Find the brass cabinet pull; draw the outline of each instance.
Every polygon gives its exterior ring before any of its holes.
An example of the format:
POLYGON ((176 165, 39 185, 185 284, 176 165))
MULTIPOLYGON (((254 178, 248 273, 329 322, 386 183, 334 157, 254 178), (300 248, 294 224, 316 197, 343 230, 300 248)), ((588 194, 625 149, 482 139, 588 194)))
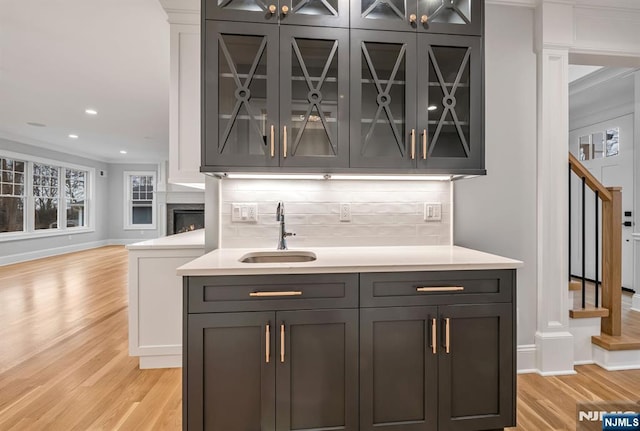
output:
POLYGON ((463 291, 465 287, 459 286, 437 286, 433 287, 417 287, 416 290, 418 292, 446 292, 463 291))
POLYGON ((411 132, 411 158, 412 160, 415 159, 415 129, 412 129, 411 132))
POLYGON ((445 318, 445 350, 448 355, 450 352, 450 318, 445 318))
POLYGON ((285 5, 283 5, 281 9, 283 15, 287 15, 289 11, 289 7, 285 5))
POLYGON ((432 318, 431 325, 431 332, 432 330, 431 337, 431 341, 432 353, 435 354, 437 353, 437 323, 436 318, 432 318))
POLYGON ((265 344, 265 362, 268 363, 270 362, 270 324, 267 324, 265 328, 265 337, 266 339, 265 344))
POLYGON ((287 126, 284 126, 283 137, 283 153, 285 159, 287 156, 287 126))
POLYGON ((268 9, 271 14, 274 14, 276 12, 277 8, 274 4, 270 5, 269 5, 268 9))
POLYGON ((284 364, 285 358, 285 327, 284 323, 282 323, 280 329, 280 362, 284 364))
POLYGON ((251 297, 274 297, 295 296, 301 296, 303 291, 258 291, 256 292, 250 292, 249 295, 251 297))
POLYGON ((425 159, 426 161, 427 155, 427 133, 426 129, 423 129, 423 159, 425 159))
POLYGON ((416 14, 410 14, 409 19, 410 23, 415 23, 417 18, 416 14))
POLYGON ((274 125, 271 125, 270 130, 270 155, 272 159, 275 155, 275 143, 274 145, 275 134, 274 125))
POLYGON ((429 19, 428 15, 422 15, 420 20, 422 24, 426 24, 428 21, 428 17, 429 19))

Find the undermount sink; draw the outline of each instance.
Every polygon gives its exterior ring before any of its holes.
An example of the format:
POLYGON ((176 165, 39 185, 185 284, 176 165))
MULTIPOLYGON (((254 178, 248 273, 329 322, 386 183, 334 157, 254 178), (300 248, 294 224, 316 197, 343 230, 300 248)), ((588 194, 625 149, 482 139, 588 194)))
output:
POLYGON ((315 253, 306 251, 284 250, 280 251, 274 250, 275 251, 253 252, 246 254, 240 258, 240 262, 245 263, 282 263, 305 262, 315 261, 317 258, 315 253))

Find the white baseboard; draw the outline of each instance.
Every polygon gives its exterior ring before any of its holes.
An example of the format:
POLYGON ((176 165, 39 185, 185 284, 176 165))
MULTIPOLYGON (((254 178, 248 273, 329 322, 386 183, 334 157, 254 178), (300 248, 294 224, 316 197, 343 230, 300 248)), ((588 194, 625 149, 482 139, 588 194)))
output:
POLYGON ((108 240, 104 240, 102 241, 97 241, 77 244, 47 249, 33 251, 25 253, 21 253, 0 257, 0 266, 8 265, 48 257, 74 252, 110 245, 108 240))
POLYGON ((608 371, 615 371, 635 369, 640 369, 640 350, 632 350, 608 351, 596 345, 593 345, 593 356, 596 364, 608 371))
POLYGON ((158 355, 156 356, 143 356, 139 357, 139 368, 142 369, 175 368, 182 368, 182 355, 158 355))
POLYGON ((574 367, 574 337, 570 332, 564 331, 556 332, 537 332, 535 336, 536 344, 536 362, 539 374, 543 376, 568 375, 576 374, 574 367))
POLYGON ((538 373, 538 370, 536 364, 536 347, 534 343, 529 345, 519 345, 517 348, 517 370, 518 374, 538 373))

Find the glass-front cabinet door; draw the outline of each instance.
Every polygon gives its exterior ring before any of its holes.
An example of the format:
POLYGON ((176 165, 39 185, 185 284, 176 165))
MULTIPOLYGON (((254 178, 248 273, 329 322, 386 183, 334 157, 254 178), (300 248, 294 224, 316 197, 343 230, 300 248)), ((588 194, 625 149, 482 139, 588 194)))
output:
POLYGON ((278 24, 305 25, 339 27, 349 27, 349 0, 211 0, 205 0, 205 19, 216 20, 245 21, 278 24))
POLYGON ((472 35, 481 35, 483 15, 483 0, 351 0, 351 27, 356 28, 379 30, 414 31, 436 33, 472 35))
POLYGON ((484 169, 483 143, 482 78, 482 47, 480 38, 474 36, 418 35, 418 53, 420 73, 418 77, 418 130, 420 137, 418 148, 418 168, 441 169, 484 169))
POLYGON ((416 37, 413 33, 361 31, 355 30, 351 32, 351 136, 350 144, 351 160, 351 167, 368 168, 410 168, 415 167, 416 119, 416 37))
POLYGON ((204 57, 204 119, 203 158, 205 166, 278 166, 278 141, 279 137, 278 116, 278 27, 265 24, 206 21, 207 42, 204 57))
POLYGON ((482 22, 484 18, 483 0, 418 0, 417 27, 420 32, 452 34, 469 35, 482 35, 482 22))
POLYGON ((280 30, 280 58, 281 62, 280 79, 280 166, 317 167, 348 167, 349 110, 349 34, 347 29, 333 29, 329 32, 325 29, 291 26, 282 26, 280 30))

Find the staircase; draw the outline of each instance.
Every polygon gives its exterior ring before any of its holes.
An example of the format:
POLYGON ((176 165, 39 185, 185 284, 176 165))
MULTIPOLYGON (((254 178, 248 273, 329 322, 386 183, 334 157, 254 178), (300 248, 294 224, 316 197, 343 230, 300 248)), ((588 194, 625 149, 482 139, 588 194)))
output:
MULTIPOLYGON (((576 363, 595 363, 609 370, 636 368, 640 367, 640 313, 628 311, 639 315, 629 315, 630 319, 624 319, 634 323, 636 317, 639 324, 633 323, 623 333, 622 320, 622 287, 621 283, 622 263, 622 196, 620 187, 604 187, 576 157, 569 153, 569 290, 575 307, 569 310, 571 331, 574 336, 576 363), (579 195, 579 205, 574 205, 572 185, 575 181, 576 175, 580 184, 579 195), (572 238, 572 227, 575 218, 581 219, 579 225, 579 238, 572 238), (572 268, 572 253, 577 253, 580 257, 579 268, 572 268), (587 223, 587 210, 592 212, 594 224, 587 223), (593 234, 588 238, 586 229, 592 229, 593 234), (587 262, 587 254, 592 254, 593 261, 587 262), (594 202, 588 210, 586 203, 590 201, 594 202), (588 270, 593 272, 592 278, 587 277, 588 270), (581 275, 577 277, 572 275, 572 270, 581 275), (591 193, 595 196, 590 199, 586 193, 591 193), (581 248, 577 251, 573 248, 577 245, 581 248)), ((573 230, 578 230, 576 225, 573 230)))

